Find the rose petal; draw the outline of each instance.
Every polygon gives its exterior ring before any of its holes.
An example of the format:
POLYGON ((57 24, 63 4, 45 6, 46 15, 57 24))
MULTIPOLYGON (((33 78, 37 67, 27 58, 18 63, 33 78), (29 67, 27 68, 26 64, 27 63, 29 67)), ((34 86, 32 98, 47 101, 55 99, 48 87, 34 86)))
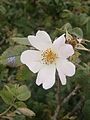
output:
POLYGON ((62 35, 56 39, 53 43, 54 46, 58 49, 63 45, 65 44, 65 34, 62 35))
POLYGON ((39 71, 42 66, 40 58, 40 52, 39 51, 31 50, 28 50, 24 51, 21 55, 20 59, 22 63, 27 65, 32 72, 35 73, 39 71))
POLYGON ((58 74, 60 78, 61 83, 62 85, 66 85, 66 77, 64 73, 63 74, 62 69, 60 65, 58 63, 57 68, 58 74))
POLYGON ((57 68, 62 71, 62 73, 66 75, 67 76, 73 76, 75 73, 75 65, 74 64, 70 62, 66 59, 67 60, 58 61, 56 65, 57 68))
POLYGON ((54 85, 55 81, 55 66, 53 65, 46 65, 45 67, 40 70, 37 77, 36 84, 38 85, 42 84, 44 89, 48 89, 52 87, 54 85))
POLYGON ((52 44, 50 36, 48 35, 49 34, 44 31, 40 31, 40 29, 36 34, 36 36, 30 35, 28 36, 29 42, 30 40, 31 45, 37 49, 42 50, 44 50, 50 47, 52 44))
POLYGON ((60 58, 65 58, 65 59, 73 55, 74 54, 74 50, 72 46, 69 44, 65 44, 61 47, 60 48, 58 51, 58 55, 59 53, 60 58))
POLYGON ((61 67, 62 70, 65 75, 69 76, 73 76, 75 73, 75 65, 72 63, 68 61, 67 61, 63 62, 63 63, 61 67))

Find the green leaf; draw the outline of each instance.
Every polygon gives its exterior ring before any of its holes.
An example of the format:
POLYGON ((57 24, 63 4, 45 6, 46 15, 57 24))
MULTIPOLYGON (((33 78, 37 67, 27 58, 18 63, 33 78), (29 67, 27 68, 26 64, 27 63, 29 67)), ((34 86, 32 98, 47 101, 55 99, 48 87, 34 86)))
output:
POLYGON ((16 114, 13 120, 26 120, 25 116, 21 114, 16 114))
POLYGON ((60 1, 59 0, 55 0, 55 1, 57 5, 60 1))
POLYGON ((87 100, 85 103, 83 110, 84 118, 84 120, 90 120, 90 100, 87 100))
POLYGON ((66 9, 64 10, 63 11, 61 15, 62 18, 65 19, 69 19, 73 17, 73 15, 71 11, 66 9))
POLYGON ((23 50, 24 52, 24 50, 28 48, 25 46, 19 45, 15 45, 17 46, 8 47, 10 48, 6 49, 6 51, 4 51, 1 57, 4 58, 8 58, 13 56, 17 56, 21 54, 23 50))
POLYGON ((77 68, 77 71, 73 78, 73 80, 77 83, 75 84, 80 84, 83 90, 82 95, 85 96, 86 99, 90 99, 90 65, 88 64, 82 64, 84 65, 79 65, 79 68, 77 68))
POLYGON ((67 31, 71 31, 72 29, 72 27, 70 23, 66 23, 65 25, 60 28, 61 31, 62 29, 65 33, 66 29, 67 31))
MULTIPOLYGON (((0 80, 5 81, 6 81, 6 78, 7 80, 9 70, 4 68, 4 70, 0 70, 0 80)), ((1 67, 1 66, 0 65, 0 67, 1 67)))
POLYGON ((21 65, 20 58, 21 53, 28 48, 25 46, 19 45, 15 45, 17 46, 8 47, 10 48, 6 49, 6 51, 4 51, 2 55, 0 57, 0 64, 7 65, 11 67, 16 67, 21 65))
POLYGON ((13 103, 15 98, 13 96, 8 90, 4 88, 4 89, 0 91, 0 95, 4 102, 9 105, 13 103))
POLYGON ((19 89, 19 84, 8 84, 10 85, 5 85, 5 88, 15 97, 16 97, 17 91, 18 87, 19 89))
POLYGON ((48 5, 50 4, 51 0, 40 0, 40 2, 42 2, 48 5))
POLYGON ((77 27, 74 28, 69 32, 75 35, 80 38, 83 38, 83 32, 81 28, 77 27))
POLYGON ((7 13, 6 12, 6 10, 4 6, 0 5, 0 12, 3 14, 7 13))
POLYGON ((80 14, 79 19, 81 26, 86 24, 90 18, 90 17, 87 16, 87 14, 80 14))
POLYGON ((19 44, 24 45, 29 45, 30 47, 30 43, 28 39, 29 38, 25 38, 15 37, 11 39, 13 40, 13 41, 19 44))
POLYGON ((27 107, 27 106, 24 102, 20 101, 13 103, 18 107, 16 108, 20 108, 27 107))
POLYGON ((90 37, 90 19, 89 19, 86 25, 86 33, 89 39, 90 37))
POLYGON ((28 86, 23 85, 21 86, 17 89, 17 96, 16 96, 18 100, 23 101, 25 101, 30 98, 31 94, 31 93, 27 87, 28 86))
POLYGON ((20 81, 21 79, 21 81, 24 80, 30 80, 32 76, 32 75, 29 69, 27 69, 29 68, 24 65, 20 66, 20 68, 18 70, 16 75, 16 79, 20 81))

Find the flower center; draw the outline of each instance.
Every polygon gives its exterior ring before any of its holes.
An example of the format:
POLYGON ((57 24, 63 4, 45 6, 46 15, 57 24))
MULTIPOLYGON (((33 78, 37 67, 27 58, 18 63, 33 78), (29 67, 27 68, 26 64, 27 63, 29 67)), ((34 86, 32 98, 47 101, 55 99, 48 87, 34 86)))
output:
POLYGON ((55 62, 56 58, 57 58, 57 54, 53 51, 52 50, 50 47, 49 49, 48 49, 41 54, 42 56, 43 63, 48 64, 53 64, 51 63, 55 62))

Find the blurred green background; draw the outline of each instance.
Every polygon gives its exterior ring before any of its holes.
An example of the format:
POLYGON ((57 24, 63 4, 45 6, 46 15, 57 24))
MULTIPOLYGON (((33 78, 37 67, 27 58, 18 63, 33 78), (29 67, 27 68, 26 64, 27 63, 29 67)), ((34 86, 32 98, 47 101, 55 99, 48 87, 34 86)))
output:
MULTIPOLYGON (((38 87, 35 83, 36 75, 29 71, 27 67, 21 64, 19 59, 21 52, 29 48, 26 44, 26 46, 21 42, 17 42, 23 39, 27 39, 26 37, 31 34, 35 34, 39 30, 44 30, 48 32, 53 40, 60 35, 65 32, 65 27, 73 33, 85 39, 90 39, 90 0, 0 0, 0 114, 4 111, 13 103, 15 106, 11 108, 5 114, 0 116, 0 120, 50 120, 53 115, 55 111, 56 105, 56 100, 55 93, 56 95, 56 90, 55 86, 50 89, 46 91, 42 87, 38 87), (14 114, 14 111, 19 107, 26 107, 30 109, 35 112, 36 116, 35 117, 31 117, 25 114, 14 114), (22 91, 19 87, 18 90, 21 90, 21 93, 15 93, 18 86, 22 86, 23 90, 22 91), (16 38, 15 37, 19 37, 19 40, 16 38), (14 94, 12 96, 11 92, 14 94), (23 96, 18 96, 21 94, 23 96), (30 96, 31 93, 31 98, 30 96)), ((62 106, 59 114, 57 120, 90 120, 90 52, 83 51, 79 51, 80 55, 79 59, 75 60, 77 68, 76 74, 72 78, 68 78, 67 86, 61 86, 60 95, 62 100, 72 92, 79 83, 80 89, 76 91, 76 93, 70 97, 70 99, 62 106)), ((90 43, 83 45, 89 49, 90 47, 90 43)))

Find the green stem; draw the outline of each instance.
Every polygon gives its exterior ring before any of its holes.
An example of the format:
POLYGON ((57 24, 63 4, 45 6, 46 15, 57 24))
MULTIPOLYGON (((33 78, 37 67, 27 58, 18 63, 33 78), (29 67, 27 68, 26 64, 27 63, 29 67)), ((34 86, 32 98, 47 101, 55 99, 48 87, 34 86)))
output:
POLYGON ((53 116, 52 115, 52 120, 57 120, 58 115, 60 111, 61 103, 60 91, 61 85, 60 80, 58 74, 56 74, 56 100, 57 104, 55 112, 53 116))
POLYGON ((12 107, 12 105, 10 105, 5 111, 0 114, 0 116, 2 116, 6 114, 12 107))

